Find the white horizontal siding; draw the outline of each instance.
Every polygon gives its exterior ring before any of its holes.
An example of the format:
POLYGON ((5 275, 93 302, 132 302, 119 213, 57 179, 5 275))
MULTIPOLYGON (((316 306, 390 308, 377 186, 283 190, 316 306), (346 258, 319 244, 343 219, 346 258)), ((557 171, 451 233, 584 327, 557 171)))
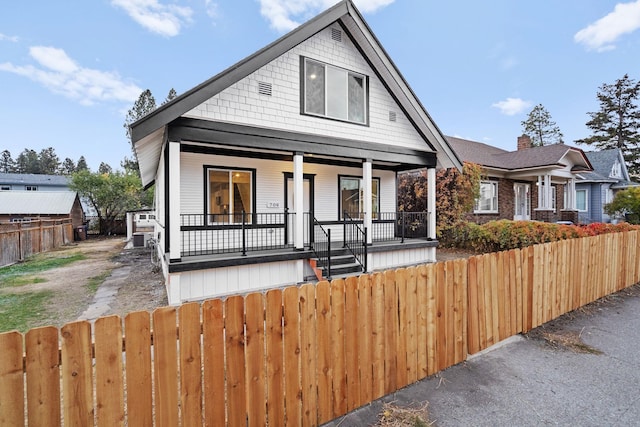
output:
POLYGON ((435 248, 433 247, 427 247, 421 248, 389 251, 369 253, 368 266, 370 271, 396 268, 411 265, 421 264, 429 262, 435 262, 436 257, 435 248))
POLYGON ((184 116, 220 121, 337 137, 423 149, 428 148, 416 130, 346 34, 339 43, 331 39, 331 28, 326 28, 265 66, 185 114, 184 116), (300 114, 300 67, 301 55, 369 76, 369 126, 360 125, 304 115, 300 114), (272 96, 258 94, 258 82, 270 83, 272 87, 272 96), (389 121, 389 111, 396 113, 396 122, 389 121))

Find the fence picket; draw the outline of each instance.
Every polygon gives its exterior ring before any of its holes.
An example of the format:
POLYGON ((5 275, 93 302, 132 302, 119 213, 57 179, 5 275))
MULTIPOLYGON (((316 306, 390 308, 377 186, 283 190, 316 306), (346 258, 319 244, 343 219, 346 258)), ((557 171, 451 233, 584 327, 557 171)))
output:
POLYGON ((244 350, 245 338, 244 326, 245 324, 244 298, 240 296, 231 296, 225 302, 225 340, 226 362, 226 384, 227 406, 227 423, 231 426, 246 426, 246 403, 245 370, 245 354, 244 350))
POLYGON ((477 298, 478 316, 478 352, 488 347, 487 334, 487 312, 486 314, 487 304, 485 303, 486 293, 486 289, 487 283, 485 279, 485 257, 480 255, 474 257, 476 261, 477 298))
POLYGON ((468 260, 468 292, 467 296, 468 300, 467 332, 468 330, 467 338, 468 354, 474 354, 479 351, 479 340, 478 305, 478 294, 477 271, 477 257, 470 257, 468 260))
POLYGON ((397 322, 398 326, 396 358, 397 367, 396 376, 396 387, 401 388, 408 385, 408 365, 407 361, 408 353, 408 339, 407 335, 408 327, 408 316, 407 309, 408 305, 407 284, 406 269, 399 269, 395 271, 395 278, 397 294, 397 313, 398 318, 397 322))
POLYGON ((300 317, 301 367, 302 409, 302 425, 309 426, 317 425, 317 371, 316 348, 316 321, 315 306, 316 302, 315 293, 315 285, 307 284, 301 287, 299 291, 300 299, 300 317))
POLYGON ((438 315, 437 308, 436 279, 436 271, 434 263, 424 266, 424 276, 426 281, 427 315, 427 328, 426 332, 427 336, 426 340, 427 368, 427 374, 430 375, 437 372, 437 319, 438 315))
POLYGON ((285 414, 286 425, 293 426, 301 424, 301 402, 302 392, 300 382, 300 341, 299 296, 297 287, 290 287, 285 289, 283 296, 283 302, 284 330, 283 334, 285 387, 285 414))
POLYGON ((155 423, 158 427, 178 425, 178 406, 179 402, 178 395, 178 374, 176 308, 172 307, 163 307, 155 310, 152 315, 153 321, 153 335, 154 389, 155 399, 154 403, 155 413, 155 423))
POLYGON ((151 329, 150 314, 145 311, 128 313, 125 319, 125 338, 126 342, 125 351, 126 362, 125 367, 127 393, 126 397, 127 405, 127 415, 128 425, 136 425, 147 426, 153 424, 152 383, 151 338, 151 329))
POLYGON ((454 292, 455 282, 455 261, 451 260, 445 262, 446 279, 445 292, 445 304, 444 319, 446 327, 446 364, 445 368, 453 365, 455 360, 456 337, 455 320, 455 296, 454 292))
POLYGON ((385 320, 385 394, 388 394, 397 389, 397 359, 396 361, 398 334, 398 297, 396 283, 396 276, 394 271, 385 271, 384 276, 385 320))
POLYGON ((454 261, 454 269, 455 273, 454 282, 454 307, 453 311, 455 323, 455 357, 454 364, 460 363, 466 359, 468 351, 467 340, 468 333, 467 328, 467 301, 468 275, 467 266, 468 264, 466 260, 458 259, 454 261))
POLYGON ((418 344, 417 337, 418 333, 417 329, 418 325, 417 310, 418 299, 416 277, 416 267, 407 267, 405 270, 407 297, 406 313, 407 319, 407 332, 406 336, 407 356, 407 379, 409 384, 418 380, 418 344))
MULTIPOLYGON (((61 425, 60 387, 59 342, 58 329, 52 326, 32 329, 25 334, 25 342, 26 381, 27 391, 27 417, 30 424, 38 426, 47 425, 52 427, 61 425)), ((0 401, 0 409, 3 401, 8 402, 2 397, 0 401)), ((9 348, 3 345, 2 348, 9 348)))
POLYGON ((445 263, 436 263, 436 287, 435 292, 437 316, 436 321, 436 357, 437 371, 445 369, 448 363, 447 358, 447 333, 446 314, 447 310, 446 303, 446 276, 445 263))
POLYGON ((333 414, 334 418, 342 415, 347 412, 347 390, 345 343, 344 339, 345 313, 345 284, 343 279, 336 279, 331 282, 331 342, 333 370, 332 387, 333 385, 333 414))
POLYGON ((66 324, 61 328, 62 346, 62 390, 64 398, 63 406, 64 424, 72 426, 86 426, 94 424, 92 353, 87 350, 91 348, 91 326, 89 322, 79 321, 66 324))
POLYGON ((225 373, 225 362, 224 353, 225 349, 224 334, 224 305, 221 299, 205 301, 202 306, 203 356, 203 373, 204 387, 203 392, 205 425, 214 427, 226 424, 225 373))
POLYGON ((331 343, 331 289, 330 284, 326 281, 321 281, 316 286, 316 296, 317 340, 317 362, 318 394, 318 423, 322 424, 332 420, 332 376, 331 343))
POLYGON ((19 426, 24 425, 24 413, 23 358, 23 338, 21 333, 15 331, 0 334, 0 371, 0 426, 19 426))
POLYGON ((265 360, 265 325, 264 298, 262 293, 250 293, 245 299, 246 332, 245 341, 245 365, 246 389, 247 425, 250 426, 264 425, 266 418, 266 383, 265 360))
POLYGON ((122 323, 119 316, 110 316, 97 319, 94 324, 95 340, 95 362, 97 425, 106 427, 117 426, 124 426, 125 422, 123 383, 124 384, 123 374, 122 323))
POLYGON ((372 290, 371 288, 372 308, 372 366, 372 399, 376 399, 382 397, 385 392, 385 302, 384 275, 381 273, 374 273, 371 280, 372 290))
POLYGON ((179 358, 180 380, 180 410, 182 426, 202 426, 203 398, 202 375, 201 329, 200 304, 196 302, 186 303, 179 307, 178 315, 179 323, 179 358))
POLYGON ((359 326, 358 343, 360 374, 360 398, 361 405, 369 402, 373 400, 372 383, 372 326, 371 303, 371 276, 367 274, 363 274, 359 278, 358 282, 359 314, 358 322, 359 326))

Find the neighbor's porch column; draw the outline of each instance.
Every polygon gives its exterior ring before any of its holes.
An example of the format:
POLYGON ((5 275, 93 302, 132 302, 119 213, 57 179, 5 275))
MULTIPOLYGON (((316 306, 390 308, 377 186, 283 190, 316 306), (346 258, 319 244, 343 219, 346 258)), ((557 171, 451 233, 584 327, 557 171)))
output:
POLYGON ((293 197, 295 216, 294 239, 295 250, 304 250, 304 193, 303 182, 304 178, 303 171, 303 153, 299 152, 295 152, 293 159, 293 176, 294 192, 293 197))
POLYGON ((181 257, 181 235, 180 228, 181 190, 180 179, 181 175, 180 166, 180 142, 169 142, 168 158, 168 171, 165 172, 169 174, 169 228, 169 237, 170 241, 169 256, 170 260, 179 260, 181 257))
POLYGON ((575 178, 571 178, 571 179, 567 181, 567 206, 565 206, 565 210, 576 210, 576 182, 575 178))
POLYGON ((551 209, 551 176, 547 174, 543 176, 542 175, 538 176, 538 210, 547 210, 551 209))
POLYGON ((367 244, 372 244, 372 219, 373 211, 372 204, 373 206, 372 191, 372 160, 367 158, 363 164, 363 204, 364 220, 363 224, 367 231, 367 244))
POLYGON ((428 223, 427 234, 427 239, 436 239, 436 168, 427 168, 427 208, 428 212, 427 219, 428 223))

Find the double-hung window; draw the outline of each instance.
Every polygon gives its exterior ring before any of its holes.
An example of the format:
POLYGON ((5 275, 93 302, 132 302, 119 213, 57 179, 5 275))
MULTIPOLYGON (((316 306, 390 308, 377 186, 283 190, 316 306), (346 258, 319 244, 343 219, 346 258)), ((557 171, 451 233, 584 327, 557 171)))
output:
POLYGON ((575 191, 576 201, 576 208, 578 211, 585 212, 587 211, 587 190, 585 189, 580 189, 575 191))
MULTIPOLYGON (((241 223, 243 220, 242 213, 252 213, 254 205, 253 198, 255 182, 255 171, 243 169, 230 169, 206 168, 207 185, 208 223, 241 223)), ((250 222, 251 215, 245 215, 244 221, 250 222)))
MULTIPOLYGON (((343 219, 343 214, 345 211, 353 218, 358 218, 362 217, 364 210, 364 191, 362 178, 357 177, 339 176, 339 187, 340 197, 339 201, 340 207, 340 219, 343 219)), ((379 189, 380 187, 379 178, 372 178, 372 218, 378 218, 379 208, 379 189)))
POLYGON ((479 191, 479 196, 475 204, 474 213, 498 213, 498 182, 494 181, 481 181, 479 191))
POLYGON ((367 101, 367 76, 307 58, 302 58, 303 63, 302 82, 303 91, 302 102, 302 112, 306 114, 361 124, 367 124, 368 120, 367 101))

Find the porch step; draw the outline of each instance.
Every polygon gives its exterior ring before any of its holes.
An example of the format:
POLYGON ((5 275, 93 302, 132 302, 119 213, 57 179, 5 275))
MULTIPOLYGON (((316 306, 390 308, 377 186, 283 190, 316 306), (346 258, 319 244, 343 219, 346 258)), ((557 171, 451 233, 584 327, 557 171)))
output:
MULTIPOLYGON (((332 248, 331 253, 331 274, 332 278, 347 277, 355 274, 362 273, 362 268, 348 249, 340 247, 341 248, 332 248)), ((326 277, 326 266, 321 264, 318 259, 312 257, 312 260, 316 265, 322 277, 326 277)))

